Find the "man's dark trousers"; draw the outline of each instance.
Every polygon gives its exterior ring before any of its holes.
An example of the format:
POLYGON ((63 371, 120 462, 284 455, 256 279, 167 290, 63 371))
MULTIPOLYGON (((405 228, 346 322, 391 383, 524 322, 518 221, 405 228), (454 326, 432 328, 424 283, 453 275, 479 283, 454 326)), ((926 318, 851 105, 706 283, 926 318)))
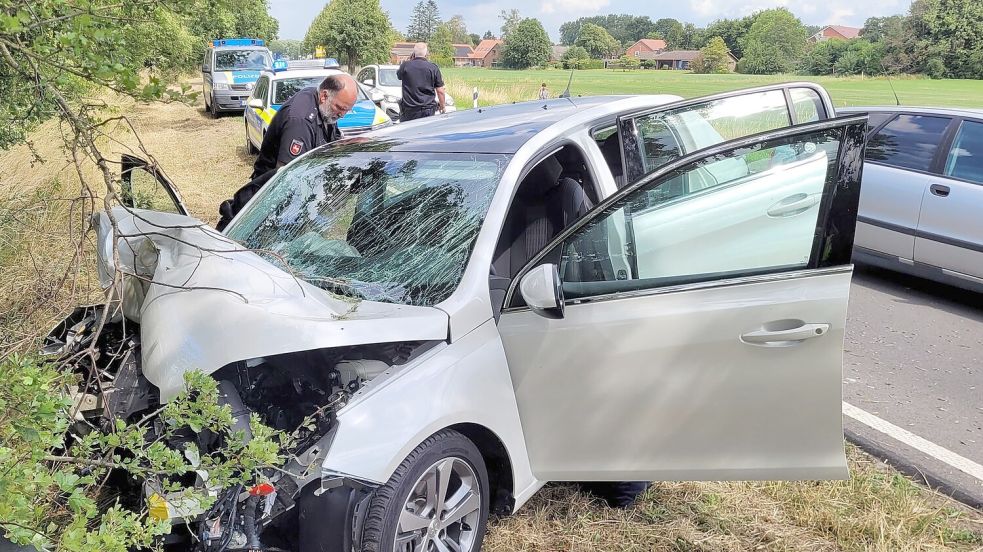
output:
POLYGON ((427 106, 429 107, 412 108, 401 110, 400 117, 400 121, 404 122, 431 116, 437 112, 437 106, 427 106))

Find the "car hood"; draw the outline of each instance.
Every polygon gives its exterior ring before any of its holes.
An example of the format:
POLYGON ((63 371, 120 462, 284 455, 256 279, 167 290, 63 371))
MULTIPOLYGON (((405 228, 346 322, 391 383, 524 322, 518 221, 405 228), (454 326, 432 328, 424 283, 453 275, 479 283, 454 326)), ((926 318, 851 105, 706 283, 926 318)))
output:
MULTIPOLYGON (((121 293, 125 316, 141 324, 142 365, 145 377, 160 389, 161 400, 166 402, 182 390, 184 373, 197 369, 209 374, 233 362, 296 351, 374 343, 447 339, 449 319, 446 313, 436 308, 363 301, 338 296, 304 282, 193 218, 163 212, 113 209, 120 235, 118 251, 119 265, 127 275, 121 293)), ((113 276, 113 234, 109 216, 104 212, 95 215, 99 247, 99 276, 104 288, 108 288, 113 276)))

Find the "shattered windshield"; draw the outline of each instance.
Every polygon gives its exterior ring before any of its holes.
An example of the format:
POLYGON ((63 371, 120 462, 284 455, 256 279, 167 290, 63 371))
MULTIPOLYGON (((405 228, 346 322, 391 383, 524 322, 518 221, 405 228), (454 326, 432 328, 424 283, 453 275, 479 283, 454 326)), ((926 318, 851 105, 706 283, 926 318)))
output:
POLYGON ((406 153, 359 151, 357 143, 314 152, 282 170, 229 229, 227 235, 249 248, 275 251, 299 277, 324 289, 360 299, 394 303, 431 306, 447 298, 458 285, 492 197, 510 157, 505 155, 406 153))

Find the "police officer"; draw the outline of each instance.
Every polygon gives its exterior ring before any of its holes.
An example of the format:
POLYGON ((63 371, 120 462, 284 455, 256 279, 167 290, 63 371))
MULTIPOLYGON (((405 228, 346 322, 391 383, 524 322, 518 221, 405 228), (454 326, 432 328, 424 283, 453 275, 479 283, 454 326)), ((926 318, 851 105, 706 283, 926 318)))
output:
POLYGON ((339 138, 340 132, 336 124, 338 120, 351 110, 357 99, 357 85, 354 79, 345 73, 326 77, 318 87, 305 88, 286 101, 273 119, 264 138, 250 178, 252 180, 281 167, 303 153, 339 138))
POLYGON ((402 81, 402 98, 400 106, 400 120, 404 122, 433 115, 437 112, 445 113, 445 97, 444 84, 440 70, 435 64, 427 60, 428 50, 427 43, 415 43, 413 53, 410 59, 402 63, 397 71, 397 77, 402 81))

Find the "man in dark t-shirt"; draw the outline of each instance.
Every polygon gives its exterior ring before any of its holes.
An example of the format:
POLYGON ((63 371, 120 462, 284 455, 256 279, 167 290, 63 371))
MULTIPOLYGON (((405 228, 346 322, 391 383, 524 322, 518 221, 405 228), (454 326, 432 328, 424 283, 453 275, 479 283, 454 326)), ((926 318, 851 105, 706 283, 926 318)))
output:
POLYGON ((281 167, 305 152, 338 139, 341 135, 336 122, 351 110, 357 99, 357 83, 347 74, 340 73, 326 77, 318 87, 304 88, 286 101, 274 117, 265 135, 250 178, 255 179, 268 172, 281 167))
POLYGON ((416 43, 410 59, 402 63, 397 71, 397 77, 402 81, 402 98, 400 108, 400 121, 409 121, 433 115, 437 112, 444 113, 445 109, 445 97, 444 84, 440 70, 435 64, 427 60, 428 50, 426 43, 416 43))

